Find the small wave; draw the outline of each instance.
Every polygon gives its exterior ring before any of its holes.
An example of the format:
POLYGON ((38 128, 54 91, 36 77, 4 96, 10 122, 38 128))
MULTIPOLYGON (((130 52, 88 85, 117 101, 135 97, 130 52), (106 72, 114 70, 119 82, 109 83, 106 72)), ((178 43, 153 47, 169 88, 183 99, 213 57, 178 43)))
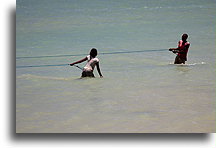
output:
POLYGON ((73 80, 73 78, 69 78, 59 77, 55 77, 45 76, 41 76, 29 74, 24 74, 16 77, 19 79, 40 79, 51 80, 55 80, 66 81, 73 80))

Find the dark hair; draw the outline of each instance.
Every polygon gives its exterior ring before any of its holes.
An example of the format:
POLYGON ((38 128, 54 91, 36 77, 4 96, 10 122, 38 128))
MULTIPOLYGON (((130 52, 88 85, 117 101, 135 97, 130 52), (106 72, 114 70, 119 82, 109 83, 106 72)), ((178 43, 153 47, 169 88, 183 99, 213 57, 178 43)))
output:
POLYGON ((188 36, 187 34, 183 34, 182 37, 185 37, 187 40, 188 36))
POLYGON ((97 55, 97 49, 96 48, 92 48, 90 52, 90 57, 91 55, 94 59, 97 55))

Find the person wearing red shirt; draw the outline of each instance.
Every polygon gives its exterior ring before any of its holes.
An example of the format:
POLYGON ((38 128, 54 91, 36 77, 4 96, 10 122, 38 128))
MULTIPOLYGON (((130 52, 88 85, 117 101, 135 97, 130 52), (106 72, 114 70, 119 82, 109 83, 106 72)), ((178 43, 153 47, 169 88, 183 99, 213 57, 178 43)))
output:
POLYGON ((188 36, 187 34, 183 34, 182 37, 182 41, 181 39, 178 43, 178 47, 176 48, 170 48, 169 51, 171 51, 177 55, 175 59, 174 65, 175 64, 185 64, 185 61, 187 61, 187 56, 188 50, 190 46, 190 44, 187 40, 188 36))

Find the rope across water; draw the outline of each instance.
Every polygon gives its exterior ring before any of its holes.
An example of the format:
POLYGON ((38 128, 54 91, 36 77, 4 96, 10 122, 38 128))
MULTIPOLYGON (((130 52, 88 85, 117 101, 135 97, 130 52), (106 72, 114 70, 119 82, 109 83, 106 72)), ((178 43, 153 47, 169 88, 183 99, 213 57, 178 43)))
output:
MULTIPOLYGON (((152 50, 145 50, 129 51, 124 51, 108 52, 101 52, 100 55, 118 54, 126 54, 135 53, 150 52, 156 52, 167 51, 167 49, 156 49, 152 50)), ((16 57, 17 60, 22 59, 26 59, 41 58, 48 58, 61 57, 76 56, 84 56, 87 54, 72 54, 70 55, 54 55, 40 56, 36 56, 32 57, 34 56, 24 57, 16 57)), ((30 68, 45 67, 49 67, 64 66, 68 66, 68 64, 50 64, 46 65, 28 65, 16 66, 16 68, 30 68)))

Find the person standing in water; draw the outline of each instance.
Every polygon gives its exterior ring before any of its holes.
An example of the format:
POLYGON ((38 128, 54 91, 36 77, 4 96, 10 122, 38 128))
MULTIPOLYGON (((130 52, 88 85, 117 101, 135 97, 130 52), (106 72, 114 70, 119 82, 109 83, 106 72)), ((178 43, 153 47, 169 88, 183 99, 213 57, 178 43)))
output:
POLYGON ((187 56, 188 50, 190 46, 190 44, 187 40, 188 36, 187 34, 183 34, 182 37, 182 41, 181 39, 178 43, 178 47, 176 48, 170 48, 169 51, 171 51, 177 55, 175 59, 174 65, 175 64, 185 64, 185 63, 187 60, 187 56))
POLYGON ((96 58, 97 54, 97 49, 93 48, 92 48, 89 55, 84 58, 80 60, 70 64, 70 66, 73 66, 75 64, 81 63, 85 61, 87 61, 87 63, 85 67, 84 66, 83 71, 81 77, 95 77, 93 73, 95 66, 97 67, 97 70, 101 78, 103 77, 101 71, 100 72, 99 60, 100 59, 96 58))

